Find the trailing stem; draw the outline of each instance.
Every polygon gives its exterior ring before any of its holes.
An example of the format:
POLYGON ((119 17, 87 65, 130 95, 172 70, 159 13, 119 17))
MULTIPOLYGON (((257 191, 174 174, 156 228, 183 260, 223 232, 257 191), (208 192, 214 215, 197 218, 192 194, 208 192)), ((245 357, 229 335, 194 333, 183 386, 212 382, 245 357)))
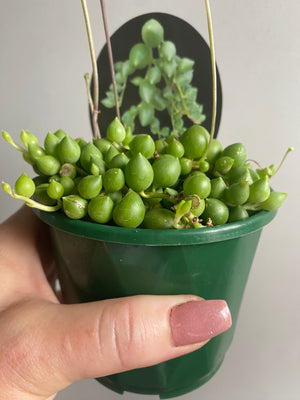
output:
POLYGON ((104 0, 100 0, 103 21, 105 34, 106 38, 107 47, 109 60, 111 76, 112 81, 115 100, 116 110, 116 115, 119 120, 121 120, 120 115, 118 96, 116 84, 115 74, 114 67, 113 55, 112 51, 111 42, 108 30, 107 18, 106 13, 105 2, 104 0))
POLYGON ((57 211, 62 208, 62 202, 59 200, 55 206, 47 206, 43 204, 39 203, 32 199, 24 196, 19 195, 13 191, 8 183, 2 181, 2 189, 13 198, 19 200, 23 201, 27 204, 26 205, 32 208, 40 209, 40 210, 48 212, 53 212, 57 211))
POLYGON ((283 164, 287 156, 290 152, 294 150, 294 148, 293 147, 289 147, 285 153, 279 165, 275 171, 274 170, 273 176, 279 171, 283 164))
MULTIPOLYGON (((93 42, 92 32, 91 29, 89 16, 87 7, 86 0, 81 0, 82 7, 84 15, 89 45, 92 64, 93 72, 93 101, 88 87, 88 96, 92 117, 93 135, 96 139, 101 137, 98 123, 99 107, 98 103, 99 99, 99 82, 97 64, 93 42)), ((87 73, 85 76, 86 84, 89 80, 89 77, 87 73)))
POLYGON ((217 87, 216 66, 215 55, 214 42, 212 22, 209 0, 205 0, 205 4, 207 16, 208 31, 209 35, 210 47, 211 62, 212 70, 212 92, 213 98, 212 111, 212 115, 210 135, 210 139, 206 151, 202 157, 202 159, 204 159, 206 155, 208 149, 213 139, 215 128, 216 119, 217 99, 217 87))

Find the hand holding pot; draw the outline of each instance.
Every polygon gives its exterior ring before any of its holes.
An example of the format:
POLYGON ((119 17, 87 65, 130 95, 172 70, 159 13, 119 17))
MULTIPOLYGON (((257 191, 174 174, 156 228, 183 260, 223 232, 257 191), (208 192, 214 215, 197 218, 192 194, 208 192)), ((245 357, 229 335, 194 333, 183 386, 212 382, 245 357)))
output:
POLYGON ((231 317, 226 302, 221 300, 206 301, 195 296, 188 295, 166 296, 138 296, 74 305, 61 304, 53 289, 56 277, 48 233, 48 228, 28 208, 24 207, 2 224, 0 230, 0 399, 28 400, 53 399, 58 391, 78 380, 103 376, 131 369, 149 366, 188 353, 201 347, 212 337, 231 327, 231 317))

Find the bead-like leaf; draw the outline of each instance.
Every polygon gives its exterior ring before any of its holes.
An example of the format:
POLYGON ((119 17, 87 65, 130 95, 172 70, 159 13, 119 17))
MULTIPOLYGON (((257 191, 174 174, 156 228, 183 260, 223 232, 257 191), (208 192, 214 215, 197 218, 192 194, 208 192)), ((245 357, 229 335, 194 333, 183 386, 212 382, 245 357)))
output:
POLYGON ((161 81, 161 72, 159 68, 160 67, 155 66, 151 68, 150 68, 147 74, 146 78, 149 82, 150 84, 154 85, 161 81))
POLYGON ((127 60, 123 63, 121 71, 123 77, 126 78, 127 76, 132 74, 135 70, 133 66, 131 64, 129 60, 127 60))
POLYGON ((164 62, 163 67, 163 69, 166 75, 169 79, 174 75, 177 67, 177 64, 175 60, 171 60, 173 61, 168 61, 164 62))
POLYGON ((145 80, 141 77, 137 76, 130 80, 131 83, 136 86, 138 86, 145 80))
POLYGON ((150 104, 145 103, 141 103, 141 105, 139 109, 139 118, 140 124, 144 127, 150 124, 154 116, 154 109, 152 105, 150 104))
POLYGON ((151 103, 153 99, 155 92, 155 87, 148 82, 149 81, 144 80, 139 86, 139 94, 142 100, 147 103, 151 103))
POLYGON ((182 87, 186 86, 190 84, 193 78, 193 70, 189 70, 189 71, 178 73, 176 75, 175 80, 178 85, 182 87))
POLYGON ((163 111, 166 107, 167 105, 167 101, 163 98, 159 89, 158 88, 155 92, 154 96, 152 100, 152 103, 156 110, 157 109, 159 111, 163 111))
POLYGON ((167 127, 163 127, 160 132, 161 136, 166 137, 168 136, 170 132, 170 128, 166 126, 167 127))
POLYGON ((153 119, 150 125, 150 129, 153 134, 158 134, 160 129, 160 122, 158 118, 153 118, 153 119))
POLYGON ((105 107, 109 108, 113 108, 115 106, 115 102, 113 98, 113 100, 108 98, 107 96, 106 98, 101 101, 101 102, 105 107))
POLYGON ((119 61, 115 63, 114 66, 116 72, 120 72, 121 71, 123 67, 123 62, 121 61, 119 61))
POLYGON ((171 61, 175 58, 176 54, 176 47, 174 43, 170 41, 164 41, 162 45, 160 51, 160 56, 170 62, 171 61))
POLYGON ((123 123, 126 127, 132 125, 134 119, 130 112, 128 110, 126 111, 122 114, 122 115, 121 119, 123 123))
POLYGON ((190 117, 197 121, 199 124, 202 119, 203 122, 203 118, 205 118, 202 113, 202 108, 204 108, 200 106, 196 103, 195 103, 190 107, 189 112, 190 110, 190 117))
POLYGON ((164 98, 169 99, 171 98, 173 93, 172 90, 169 86, 166 86, 163 90, 163 92, 162 93, 164 98))
POLYGON ((194 60, 187 58, 182 58, 178 63, 178 69, 180 72, 184 72, 189 70, 192 69, 195 63, 194 60))
POLYGON ((196 101, 198 92, 197 88, 189 86, 184 91, 184 95, 187 100, 187 101, 194 102, 196 101))
POLYGON ((144 68, 151 63, 152 57, 152 50, 143 43, 137 43, 132 47, 130 51, 129 58, 131 64, 133 68, 138 69, 142 69, 144 68))

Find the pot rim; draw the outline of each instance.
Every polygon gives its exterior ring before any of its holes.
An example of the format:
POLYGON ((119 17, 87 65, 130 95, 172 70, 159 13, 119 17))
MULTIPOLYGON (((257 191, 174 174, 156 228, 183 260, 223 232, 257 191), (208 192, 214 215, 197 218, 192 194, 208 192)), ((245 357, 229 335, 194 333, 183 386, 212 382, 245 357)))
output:
POLYGON ((50 226, 68 233, 86 238, 108 242, 136 245, 155 246, 167 246, 190 245, 223 241, 233 239, 250 234, 261 229, 271 221, 275 216, 278 210, 272 211, 260 211, 244 220, 214 227, 190 229, 178 230, 174 229, 166 230, 159 230, 136 228, 127 228, 100 224, 83 220, 72 220, 60 212, 47 212, 36 209, 33 209, 34 213, 45 223, 50 226))

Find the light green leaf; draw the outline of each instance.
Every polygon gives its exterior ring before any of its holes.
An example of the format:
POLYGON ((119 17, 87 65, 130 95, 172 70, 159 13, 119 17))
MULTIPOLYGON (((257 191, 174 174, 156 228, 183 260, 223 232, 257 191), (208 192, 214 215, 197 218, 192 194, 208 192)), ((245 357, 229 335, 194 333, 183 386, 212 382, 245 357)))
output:
POLYGON ((160 129, 160 122, 158 118, 153 118, 153 119, 150 125, 150 129, 153 134, 158 134, 160 129))
POLYGON ((166 107, 167 105, 167 101, 163 98, 159 89, 156 90, 152 102, 153 106, 159 111, 163 111, 166 107))
POLYGON ((161 81, 161 72, 158 66, 153 66, 152 69, 151 67, 147 73, 146 78, 149 82, 150 84, 154 85, 161 81))
POLYGON ((107 97, 105 98, 100 102, 106 107, 109 108, 113 108, 115 105, 115 100, 113 99, 111 99, 107 97))
POLYGON ((163 65, 163 70, 166 75, 169 79, 174 76, 174 75, 176 71, 177 65, 175 60, 171 60, 173 61, 165 61, 163 65))
POLYGON ((171 98, 173 94, 172 89, 168 86, 166 86, 163 90, 163 92, 162 93, 164 98, 169 99, 171 98))
POLYGON ((160 49, 160 56, 166 60, 170 62, 171 61, 175 58, 176 54, 176 47, 174 43, 170 41, 164 41, 160 49))
POLYGON ((145 103, 141 103, 139 110, 139 118, 140 124, 144 127, 150 124, 154 116, 154 108, 151 104, 145 103))
POLYGON ((139 86, 139 94, 142 100, 147 103, 151 103, 153 99, 155 92, 155 87, 148 82, 149 81, 144 80, 139 86))
POLYGON ((178 63, 178 69, 180 72, 184 72, 189 70, 192 69, 195 63, 194 60, 187 58, 182 58, 178 63))
POLYGON ((126 60, 123 64, 121 72, 123 77, 126 78, 133 73, 134 73, 135 69, 134 68, 131 64, 129 60, 126 60))
POLYGON ((138 76, 130 80, 131 83, 136 86, 139 86, 144 80, 142 77, 138 76))
POLYGON ((162 128, 160 132, 160 135, 164 137, 167 137, 168 136, 170 132, 170 128, 166 126, 162 128))
POLYGON ((179 86, 184 87, 185 87, 190 84, 193 78, 193 70, 189 70, 189 71, 178 73, 176 74, 175 81, 179 86))

